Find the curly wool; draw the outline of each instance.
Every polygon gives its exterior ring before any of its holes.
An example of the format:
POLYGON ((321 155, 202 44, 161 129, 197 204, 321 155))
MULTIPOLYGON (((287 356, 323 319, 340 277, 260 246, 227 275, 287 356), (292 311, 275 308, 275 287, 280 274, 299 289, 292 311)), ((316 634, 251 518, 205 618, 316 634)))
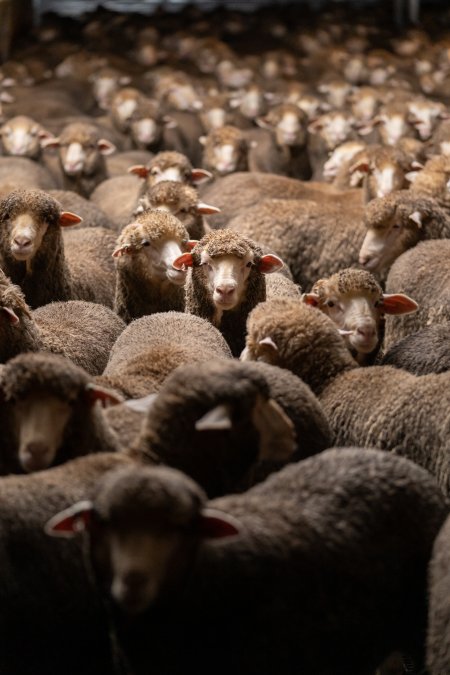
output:
MULTIPOLYGON (((49 226, 54 227, 58 225, 62 209, 57 201, 43 190, 21 189, 12 192, 6 197, 0 201, 0 223, 3 224, 8 220, 16 217, 23 213, 30 212, 34 214, 37 220, 47 223, 49 226)), ((2 231, 6 234, 6 228, 2 231)))
POLYGON ((7 277, 0 268, 0 308, 5 307, 13 310, 18 315, 19 319, 24 315, 31 319, 31 312, 25 300, 24 294, 19 286, 12 284, 11 280, 7 277))
POLYGON ((174 151, 163 151, 158 153, 157 153, 147 165, 147 167, 151 178, 151 170, 156 167, 162 171, 172 167, 177 167, 180 169, 180 173, 184 174, 186 180, 189 180, 193 168, 189 159, 181 153, 174 151))
POLYGON ((194 265, 197 266, 201 264, 201 255, 204 250, 211 258, 227 255, 233 255, 242 259, 251 252, 254 254, 254 262, 258 263, 263 253, 262 248, 253 240, 237 232, 230 230, 220 230, 207 233, 196 245, 192 251, 194 259, 194 265))
POLYGON ((371 273, 363 270, 349 268, 349 269, 342 270, 328 278, 317 281, 313 287, 312 291, 318 294, 322 303, 329 297, 328 291, 330 287, 334 286, 340 294, 345 295, 366 290, 377 295, 381 298, 383 294, 382 288, 371 273))

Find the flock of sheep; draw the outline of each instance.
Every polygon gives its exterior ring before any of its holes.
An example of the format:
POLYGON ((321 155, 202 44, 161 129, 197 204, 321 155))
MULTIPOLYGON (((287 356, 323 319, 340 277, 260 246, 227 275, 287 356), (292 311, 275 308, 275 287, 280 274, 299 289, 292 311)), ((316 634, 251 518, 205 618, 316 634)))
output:
POLYGON ((296 4, 244 13, 220 8, 206 14, 191 6, 175 14, 158 11, 150 18, 99 11, 78 21, 49 15, 33 35, 17 39, 11 58, 0 66, 0 671, 4 675, 310 675, 450 675, 450 181, 450 11, 424 17, 423 27, 396 33, 377 7, 367 14, 336 5, 316 16, 296 4))

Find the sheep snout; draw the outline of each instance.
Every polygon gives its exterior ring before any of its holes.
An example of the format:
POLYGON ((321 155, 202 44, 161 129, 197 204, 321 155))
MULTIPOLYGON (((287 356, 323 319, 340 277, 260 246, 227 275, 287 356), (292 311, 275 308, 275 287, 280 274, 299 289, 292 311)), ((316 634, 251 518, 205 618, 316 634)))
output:
POLYGON ((70 176, 73 176, 81 174, 83 170, 85 161, 85 152, 81 143, 75 142, 69 144, 63 162, 63 167, 66 174, 70 176))
POLYGON ((37 224, 31 220, 29 214, 22 214, 15 219, 11 232, 10 241, 11 253, 15 259, 22 261, 29 259, 36 253, 40 246, 44 235, 47 229, 47 224, 37 224))

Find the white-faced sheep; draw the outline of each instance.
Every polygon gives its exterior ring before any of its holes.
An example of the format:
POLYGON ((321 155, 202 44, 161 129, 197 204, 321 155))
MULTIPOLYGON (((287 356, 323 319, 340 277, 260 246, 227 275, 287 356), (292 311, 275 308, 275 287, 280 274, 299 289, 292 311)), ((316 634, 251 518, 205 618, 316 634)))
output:
POLYGON ((112 472, 101 481, 93 504, 85 501, 58 514, 45 528, 51 534, 67 536, 88 528, 92 563, 100 589, 110 598, 120 642, 134 672, 140 675, 152 669, 163 675, 180 675, 188 669, 203 675, 210 672, 212 661, 218 675, 233 672, 264 675, 310 672, 316 675, 370 673, 396 647, 421 655, 426 623, 426 574, 433 541, 448 511, 431 476, 408 460, 374 450, 334 448, 287 467, 244 494, 227 496, 207 502, 201 488, 184 474, 166 467, 130 468, 112 472), (224 636, 234 648, 223 650, 224 636))
POLYGON ((202 136, 199 141, 204 145, 202 163, 205 168, 216 176, 223 176, 230 173, 248 171, 248 156, 252 141, 248 141, 244 132, 237 128, 230 125, 211 130, 207 136, 202 136))
POLYGON ((431 197, 435 199, 441 207, 448 210, 450 207, 450 192, 448 187, 450 179, 450 157, 446 155, 438 155, 428 160, 422 170, 409 173, 407 177, 412 183, 410 191, 420 196, 431 197))
POLYGON ((88 373, 61 356, 53 354, 36 353, 19 355, 9 361, 1 371, 0 382, 0 395, 7 414, 2 432, 3 436, 0 463, 0 474, 40 471, 82 455, 98 452, 112 452, 120 449, 119 441, 108 425, 96 401, 104 405, 119 403, 122 399, 109 390, 94 384, 88 373))
POLYGON ((198 242, 190 253, 185 253, 173 263, 176 269, 191 268, 185 286, 186 294, 185 307, 187 312, 205 318, 219 328, 229 345, 234 356, 238 356, 243 349, 247 316, 253 307, 266 298, 265 274, 276 272, 283 267, 282 259, 272 254, 264 254, 261 248, 249 238, 231 230, 219 230, 210 232, 198 242))
POLYGON ((186 279, 186 271, 175 269, 172 263, 197 242, 189 243, 189 233, 181 222, 173 215, 157 210, 147 210, 137 216, 135 220, 124 228, 117 241, 113 255, 117 261, 117 273, 114 309, 127 323, 144 315, 171 310, 184 311, 184 286, 186 279))
POLYGON ((103 375, 96 381, 117 390, 127 398, 144 397, 157 391, 167 376, 179 365, 231 357, 230 349, 220 332, 209 322, 197 316, 171 311, 144 316, 130 323, 119 337, 112 350, 110 358, 103 375))
POLYGON ((450 319, 450 239, 423 241, 404 253, 395 261, 390 270, 386 282, 386 289, 389 293, 394 288, 412 295, 419 305, 419 309, 415 315, 400 317, 397 321, 387 316, 384 341, 384 348, 388 349, 400 339, 420 329, 433 324, 446 324, 450 319))
POLYGON ((86 228, 62 234, 62 228, 79 223, 82 218, 70 212, 65 212, 54 198, 41 190, 20 190, 11 193, 0 202, 0 265, 10 279, 21 286, 28 304, 34 308, 56 300, 82 299, 112 306, 115 270, 111 255, 114 249, 115 238, 114 233, 103 228, 86 228))
POLYGON ((290 372, 265 364, 243 363, 224 359, 178 367, 164 382, 149 410, 139 439, 134 448, 138 458, 151 459, 156 456, 164 463, 184 471, 198 482, 210 497, 240 491, 263 479, 272 471, 291 461, 296 461, 321 451, 332 444, 331 432, 319 404, 308 388, 290 372))
POLYGON ((19 353, 31 351, 49 351, 63 355, 88 371, 92 375, 102 374, 108 360, 110 351, 117 338, 125 327, 124 322, 110 309, 102 305, 80 301, 57 302, 42 306, 32 312, 26 303, 21 288, 12 284, 0 269, 0 362, 5 362, 19 353))
POLYGON ((51 134, 44 129, 38 122, 24 115, 20 115, 6 121, 0 128, 0 137, 3 148, 3 154, 6 155, 27 157, 31 159, 39 160, 41 156, 41 139, 51 137, 51 134))
POLYGON ((310 386, 321 402, 335 436, 335 443, 342 445, 359 444, 366 447, 376 447, 406 456, 433 473, 444 494, 450 494, 450 419, 447 413, 450 406, 450 374, 446 373, 417 377, 409 373, 387 366, 373 366, 358 368, 349 353, 334 323, 321 312, 292 300, 273 300, 257 306, 249 316, 245 358, 260 359, 291 370, 310 386))
POLYGON ((402 294, 385 294, 373 275, 363 270, 349 268, 340 271, 328 278, 317 281, 310 292, 303 295, 304 302, 319 309, 332 319, 338 328, 353 356, 361 366, 373 362, 378 352, 384 332, 384 314, 396 315, 405 314, 416 311, 418 307, 417 303, 407 296, 402 294))
POLYGON ((160 181, 171 180, 194 185, 198 185, 210 179, 213 175, 204 169, 194 168, 189 160, 184 154, 174 151, 163 151, 156 154, 153 158, 146 166, 138 165, 130 168, 129 172, 136 175, 145 180, 142 190, 144 192, 160 181))
POLYGON ((406 370, 416 375, 424 375, 445 372, 450 370, 450 322, 440 324, 433 324, 408 335, 392 345, 384 354, 380 365, 389 365, 406 370))

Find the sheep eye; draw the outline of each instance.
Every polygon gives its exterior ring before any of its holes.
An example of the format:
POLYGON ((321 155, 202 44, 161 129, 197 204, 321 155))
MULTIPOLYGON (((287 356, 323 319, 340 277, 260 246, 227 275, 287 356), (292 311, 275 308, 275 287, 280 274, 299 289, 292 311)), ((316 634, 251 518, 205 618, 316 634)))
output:
POLYGON ((331 301, 327 301, 326 304, 328 307, 332 308, 336 305, 335 304, 334 302, 330 300, 331 301))
POLYGON ((392 229, 400 229, 401 227, 401 225, 396 223, 396 225, 395 223, 392 227, 392 229))
POLYGON ((253 264, 250 260, 246 265, 247 268, 251 268, 253 265, 253 264))
POLYGON ((150 173, 152 174, 150 175, 158 175, 159 173, 159 169, 157 168, 153 168, 150 173))

